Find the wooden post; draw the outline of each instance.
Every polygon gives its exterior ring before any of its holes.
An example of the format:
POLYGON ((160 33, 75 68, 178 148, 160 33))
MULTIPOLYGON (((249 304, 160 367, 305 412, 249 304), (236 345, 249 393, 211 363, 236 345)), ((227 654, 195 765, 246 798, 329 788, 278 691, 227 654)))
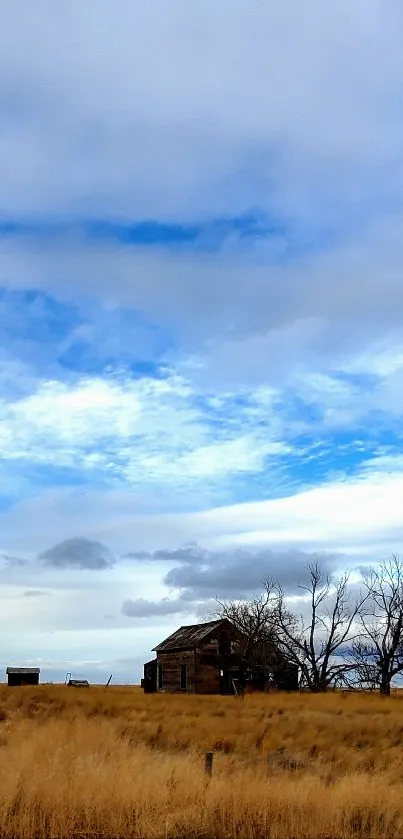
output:
POLYGON ((213 752, 210 751, 205 753, 205 774, 209 777, 211 777, 212 773, 213 761, 213 752))

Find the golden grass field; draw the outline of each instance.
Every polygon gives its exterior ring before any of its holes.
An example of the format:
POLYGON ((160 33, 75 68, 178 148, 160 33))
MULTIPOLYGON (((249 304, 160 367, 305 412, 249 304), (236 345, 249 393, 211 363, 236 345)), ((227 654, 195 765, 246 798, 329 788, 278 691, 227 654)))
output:
POLYGON ((158 695, 144 695, 140 688, 93 688, 82 690, 60 686, 41 686, 34 688, 8 688, 0 687, 0 838, 19 837, 26 839, 49 837, 200 837, 294 837, 403 837, 403 697, 383 698, 365 695, 254 694, 243 698, 158 695), (213 774, 210 783, 204 773, 204 751, 214 750, 213 774))

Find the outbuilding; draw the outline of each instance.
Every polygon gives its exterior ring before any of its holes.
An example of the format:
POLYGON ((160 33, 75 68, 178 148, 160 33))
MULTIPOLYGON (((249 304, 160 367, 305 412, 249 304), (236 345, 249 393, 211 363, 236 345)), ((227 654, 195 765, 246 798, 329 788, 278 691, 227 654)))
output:
POLYGON ((10 666, 6 668, 6 673, 8 680, 8 686, 26 686, 37 685, 39 684, 40 668, 32 667, 14 667, 10 666))

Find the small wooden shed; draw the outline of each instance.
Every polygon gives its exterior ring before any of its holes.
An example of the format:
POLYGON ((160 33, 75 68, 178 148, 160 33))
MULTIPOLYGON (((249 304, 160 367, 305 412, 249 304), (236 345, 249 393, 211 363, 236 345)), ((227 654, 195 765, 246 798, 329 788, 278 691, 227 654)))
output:
POLYGON ((6 674, 8 678, 8 686, 39 685, 40 668, 30 667, 13 667, 11 666, 6 668, 6 674))

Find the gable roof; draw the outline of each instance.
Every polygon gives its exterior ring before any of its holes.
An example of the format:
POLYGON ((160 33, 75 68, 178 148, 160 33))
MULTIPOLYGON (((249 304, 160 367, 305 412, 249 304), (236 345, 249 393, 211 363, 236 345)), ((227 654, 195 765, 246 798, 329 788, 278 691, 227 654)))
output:
POLYGON ((154 648, 152 651, 159 652, 178 649, 193 648, 197 646, 199 642, 206 639, 213 630, 224 624, 228 624, 230 627, 235 629, 227 619, 220 619, 204 623, 186 626, 182 626, 154 648))
POLYGON ((11 667, 6 667, 6 674, 19 674, 23 675, 34 674, 40 674, 40 668, 34 667, 11 667))

